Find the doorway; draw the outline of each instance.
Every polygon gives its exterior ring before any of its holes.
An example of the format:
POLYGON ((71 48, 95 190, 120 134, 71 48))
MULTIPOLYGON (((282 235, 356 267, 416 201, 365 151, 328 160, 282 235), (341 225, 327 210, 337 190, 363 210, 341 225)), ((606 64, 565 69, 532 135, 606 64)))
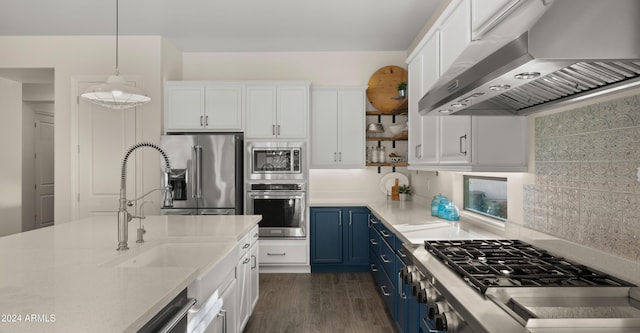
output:
POLYGON ((54 119, 54 68, 12 68, 10 69, 0 69, 0 77, 3 81, 4 96, 2 104, 3 119, 7 120, 2 126, 4 131, 8 130, 13 134, 6 140, 2 140, 1 149, 6 162, 11 164, 10 172, 3 176, 10 187, 1 189, 5 195, 11 194, 14 198, 10 207, 0 205, 0 216, 4 222, 0 232, 1 236, 51 225, 54 223, 54 158, 55 154, 54 145, 55 124, 54 119), (8 88, 12 94, 6 94, 8 88))

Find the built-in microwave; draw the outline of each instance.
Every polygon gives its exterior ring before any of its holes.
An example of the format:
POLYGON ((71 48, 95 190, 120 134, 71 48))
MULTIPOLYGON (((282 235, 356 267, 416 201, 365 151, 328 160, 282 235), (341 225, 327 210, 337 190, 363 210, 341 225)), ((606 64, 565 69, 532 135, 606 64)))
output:
POLYGON ((249 164, 248 169, 248 179, 253 180, 298 180, 306 178, 304 151, 304 142, 253 142, 248 145, 248 158, 249 164))

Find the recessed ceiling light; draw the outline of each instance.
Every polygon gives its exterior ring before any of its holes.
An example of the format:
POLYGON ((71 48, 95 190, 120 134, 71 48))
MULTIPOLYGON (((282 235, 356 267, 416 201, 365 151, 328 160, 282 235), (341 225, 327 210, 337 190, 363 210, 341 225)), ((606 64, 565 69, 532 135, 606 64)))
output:
POLYGON ((453 111, 450 109, 442 109, 438 111, 441 113, 449 113, 453 111))
POLYGON ((466 104, 462 103, 453 103, 455 104, 451 104, 451 107, 457 108, 466 106, 466 104))
POLYGON ((512 88, 510 87, 512 86, 504 84, 506 85, 498 85, 490 86, 489 89, 493 91, 501 91, 506 90, 512 88))
POLYGON ((536 78, 540 76, 540 73, 538 72, 524 72, 522 73, 516 74, 514 77, 517 79, 532 79, 536 78))

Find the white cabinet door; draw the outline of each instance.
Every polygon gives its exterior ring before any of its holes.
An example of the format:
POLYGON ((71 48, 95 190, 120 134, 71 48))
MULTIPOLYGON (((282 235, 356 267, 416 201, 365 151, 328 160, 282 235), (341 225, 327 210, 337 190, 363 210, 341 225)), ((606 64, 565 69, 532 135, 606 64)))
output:
POLYGON ((441 116, 422 116, 421 120, 422 138, 422 146, 420 158, 420 162, 430 164, 438 163, 440 160, 439 148, 440 149, 440 129, 439 125, 441 116))
POLYGON ((276 138, 276 87, 272 86, 248 86, 246 89, 246 94, 245 98, 246 102, 246 138, 276 138))
POLYGON ((312 105, 311 112, 311 168, 315 168, 332 167, 336 165, 337 161, 338 137, 338 106, 337 102, 339 93, 335 90, 313 90, 311 101, 312 105))
POLYGON ((250 275, 251 259, 249 254, 247 251, 241 258, 236 268, 237 272, 237 278, 238 288, 237 292, 238 310, 238 327, 241 331, 245 326, 248 320, 250 313, 250 307, 249 300, 251 291, 250 290, 250 281, 251 273, 250 275))
POLYGON ((307 135, 308 93, 308 86, 296 86, 294 87, 277 87, 277 112, 276 133, 278 138, 289 139, 305 139, 307 135))
POLYGON ((515 168, 519 167, 526 172, 527 164, 527 117, 501 116, 474 116, 472 119, 473 147, 474 165, 492 166, 494 170, 498 171, 504 167, 515 168))
POLYGON ((420 163, 420 157, 422 154, 422 118, 419 113, 418 103, 423 94, 422 84, 424 52, 419 52, 411 61, 408 65, 408 150, 408 161, 410 166, 420 163))
MULTIPOLYGON (((237 281, 233 280, 229 286, 225 290, 221 296, 223 303, 222 311, 219 314, 215 324, 210 326, 213 332, 225 333, 224 328, 226 324, 226 333, 235 332, 239 332, 238 328, 237 311, 237 296, 238 288, 237 281)), ((206 333, 209 333, 209 329, 207 329, 206 333)))
POLYGON ((469 164, 471 161, 471 133, 471 116, 440 116, 440 164, 469 164))
POLYGON ((176 86, 165 86, 165 131, 200 129, 204 126, 204 113, 205 99, 204 88, 202 84, 182 85, 176 86))
POLYGON ((338 149, 338 163, 345 168, 363 168, 365 165, 365 114, 366 110, 365 101, 365 94, 364 90, 359 89, 357 90, 343 90, 338 92, 338 103, 339 111, 338 130, 339 134, 338 139, 339 144, 338 149))
POLYGON ((421 83, 422 83, 420 98, 429 91, 440 77, 440 32, 436 31, 426 42, 421 53, 423 58, 422 73, 421 83))
POLYGON ((440 58, 440 75, 444 74, 450 67, 456 58, 458 58, 471 41, 471 15, 470 0, 458 0, 458 3, 449 16, 444 21, 440 28, 441 47, 440 58))
POLYGON ((251 261, 250 272, 250 282, 249 313, 251 314, 255 308, 259 298, 259 264, 258 260, 259 256, 259 241, 256 241, 251 247, 249 252, 251 261))
POLYGON ((242 86, 219 86, 206 86, 205 91, 205 115, 204 126, 206 129, 219 130, 242 130, 242 86))

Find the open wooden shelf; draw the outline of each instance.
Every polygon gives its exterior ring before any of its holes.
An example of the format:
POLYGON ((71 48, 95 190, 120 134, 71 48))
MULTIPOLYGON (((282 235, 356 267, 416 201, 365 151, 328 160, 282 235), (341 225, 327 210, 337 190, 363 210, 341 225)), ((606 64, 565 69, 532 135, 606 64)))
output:
POLYGON ((406 162, 396 162, 376 163, 372 163, 368 162, 367 161, 366 166, 379 167, 387 166, 396 167, 404 167, 408 166, 408 162, 404 161, 406 162))
POLYGON ((404 131, 392 137, 366 137, 366 141, 404 141, 408 140, 408 131, 404 131))

